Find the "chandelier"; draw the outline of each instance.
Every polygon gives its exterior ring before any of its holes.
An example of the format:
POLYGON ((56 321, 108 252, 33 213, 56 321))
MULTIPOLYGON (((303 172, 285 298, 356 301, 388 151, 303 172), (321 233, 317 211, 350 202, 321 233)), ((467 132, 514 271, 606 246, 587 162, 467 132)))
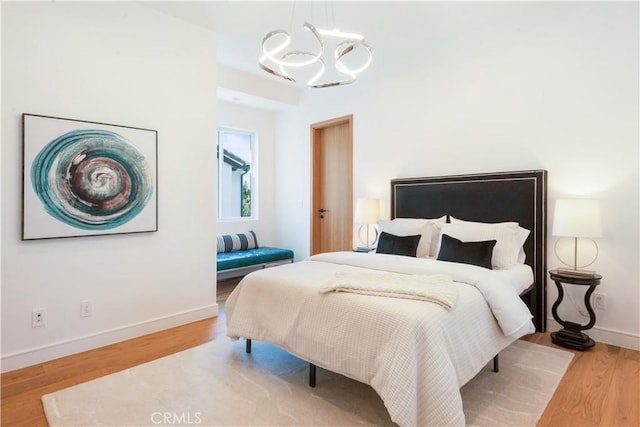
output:
POLYGON ((316 67, 318 71, 309 78, 305 85, 312 88, 324 88, 349 84, 355 82, 358 74, 368 68, 372 60, 371 48, 366 44, 362 35, 344 32, 337 29, 331 30, 320 29, 305 21, 302 28, 311 34, 315 46, 313 50, 285 50, 291 43, 291 36, 286 30, 275 30, 266 34, 262 41, 262 53, 258 64, 264 71, 292 82, 297 82, 291 74, 291 69, 309 67, 316 67), (336 39, 337 44, 333 52, 332 65, 338 73, 337 78, 323 81, 326 69, 325 59, 323 58, 325 51, 325 41, 324 37, 336 39))

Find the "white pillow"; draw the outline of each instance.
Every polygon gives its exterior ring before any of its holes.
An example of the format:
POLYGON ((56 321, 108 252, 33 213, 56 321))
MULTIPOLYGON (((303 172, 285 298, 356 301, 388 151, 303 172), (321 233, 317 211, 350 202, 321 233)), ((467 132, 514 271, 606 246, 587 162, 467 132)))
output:
MULTIPOLYGON (((518 223, 514 222, 496 223, 481 223, 457 220, 452 219, 452 222, 441 226, 441 233, 458 239, 464 242, 473 241, 497 240, 493 251, 492 264, 495 268, 503 268, 524 262, 523 256, 524 254, 523 245, 529 234, 529 230, 519 227, 518 223)), ((440 246, 439 242, 438 251, 440 246)))
POLYGON ((505 226, 510 227, 517 226, 518 230, 516 240, 516 244, 520 245, 517 262, 519 264, 524 264, 526 259, 526 254, 523 246, 527 239, 531 231, 522 227, 516 222, 487 223, 461 220, 450 216, 451 223, 458 223, 480 225, 505 226))
POLYGON ((433 238, 437 231, 436 223, 445 221, 446 217, 435 219, 398 218, 392 220, 378 220, 379 231, 399 236, 421 235, 417 250, 416 257, 426 258, 435 256, 437 247, 438 240, 433 238))

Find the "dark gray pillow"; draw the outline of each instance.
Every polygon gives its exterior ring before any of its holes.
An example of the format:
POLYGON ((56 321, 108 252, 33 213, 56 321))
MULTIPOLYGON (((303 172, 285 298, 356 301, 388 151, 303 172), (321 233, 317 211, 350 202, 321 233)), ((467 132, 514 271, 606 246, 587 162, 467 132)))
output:
POLYGON ((472 242, 463 242, 443 233, 439 252, 437 259, 442 261, 446 261, 476 265, 485 268, 492 269, 492 257, 493 249, 497 241, 495 240, 472 242))
POLYGON ((421 235, 404 236, 398 236, 384 232, 382 232, 379 237, 376 253, 400 255, 415 257, 419 241, 420 241, 421 235))

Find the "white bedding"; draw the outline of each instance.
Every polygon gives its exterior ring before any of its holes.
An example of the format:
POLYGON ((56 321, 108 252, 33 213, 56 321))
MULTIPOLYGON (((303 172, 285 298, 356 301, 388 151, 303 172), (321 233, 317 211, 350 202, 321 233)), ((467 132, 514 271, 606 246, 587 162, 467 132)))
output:
POLYGON ((271 342, 312 363, 371 385, 382 398, 393 421, 402 426, 427 425, 465 425, 459 389, 502 349, 521 336, 534 331, 530 313, 505 278, 506 274, 468 265, 390 255, 340 252, 313 256, 302 262, 257 271, 245 277, 226 301, 227 334, 233 338, 241 337, 271 342), (320 294, 319 290, 341 272, 358 272, 362 268, 411 274, 449 274, 458 293, 455 305, 450 311, 431 302, 345 293, 320 294))

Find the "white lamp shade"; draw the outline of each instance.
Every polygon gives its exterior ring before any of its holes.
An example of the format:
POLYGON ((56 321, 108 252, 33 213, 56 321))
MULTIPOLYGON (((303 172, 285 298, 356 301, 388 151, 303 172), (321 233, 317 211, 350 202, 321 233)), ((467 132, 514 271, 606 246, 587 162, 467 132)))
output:
POLYGON ((570 200, 556 200, 555 207, 552 235, 562 237, 582 237, 591 238, 602 237, 602 227, 599 202, 597 200, 575 199, 570 200))
POLYGON ((380 216, 379 199, 371 199, 359 198, 357 200, 355 214, 355 222, 365 224, 374 224, 378 221, 380 216))

